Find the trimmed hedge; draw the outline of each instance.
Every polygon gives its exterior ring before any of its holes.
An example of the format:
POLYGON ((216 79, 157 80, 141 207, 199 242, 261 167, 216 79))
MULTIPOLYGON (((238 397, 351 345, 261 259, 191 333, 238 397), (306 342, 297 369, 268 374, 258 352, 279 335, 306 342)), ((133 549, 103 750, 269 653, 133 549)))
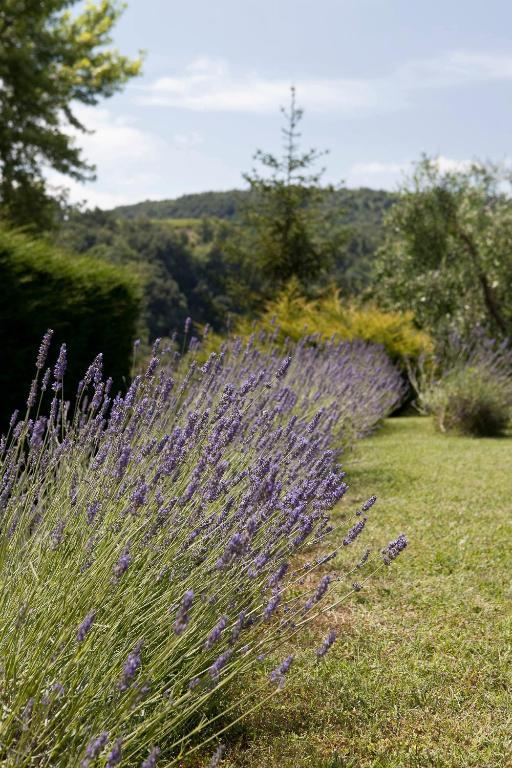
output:
POLYGON ((136 332, 139 309, 140 295, 136 280, 128 271, 92 258, 65 254, 47 242, 0 226, 0 336, 2 355, 0 370, 0 424, 3 432, 6 420, 15 408, 24 409, 28 391, 35 370, 34 366, 41 337, 48 328, 54 329, 53 360, 62 341, 67 344, 69 360, 65 396, 72 395, 85 369, 99 352, 103 352, 105 372, 114 379, 114 387, 121 387, 129 376, 132 344, 136 332))

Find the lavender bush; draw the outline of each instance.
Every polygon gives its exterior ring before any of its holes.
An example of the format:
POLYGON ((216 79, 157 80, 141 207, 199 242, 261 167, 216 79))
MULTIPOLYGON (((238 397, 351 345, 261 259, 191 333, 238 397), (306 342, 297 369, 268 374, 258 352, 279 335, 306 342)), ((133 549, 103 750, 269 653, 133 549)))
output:
MULTIPOLYGON (((368 500, 345 531, 335 534, 340 545, 323 554, 317 547, 334 534, 328 513, 348 491, 336 450, 345 425, 353 433, 366 433, 400 396, 400 380, 377 349, 362 345, 331 345, 315 350, 299 345, 290 360, 234 341, 202 364, 175 364, 172 351, 152 358, 145 372, 135 378, 124 396, 111 394, 111 381, 103 381, 100 355, 85 374, 72 415, 64 399, 66 351, 63 347, 53 368, 45 368, 50 335, 42 343, 24 419, 15 414, 1 446, 0 613, 0 761, 8 768, 12 766, 174 766, 189 751, 210 740, 252 705, 255 691, 251 670, 324 610, 333 608, 359 588, 372 571, 388 566, 407 543, 403 536, 388 544, 378 559, 357 552, 353 563, 322 575, 321 566, 356 544, 375 499, 368 500), (219 701, 219 691, 243 675, 248 697, 212 711, 210 703, 219 701), (53 394, 48 415, 41 415, 41 405, 49 391, 53 394), (305 567, 297 555, 313 550, 305 567), (317 583, 306 591, 304 576, 309 584, 318 571, 317 583), (350 574, 360 565, 359 583, 350 574)), ((257 692, 259 704, 280 689, 294 658, 286 656, 257 692)), ((331 632, 316 653, 319 660, 336 639, 331 632)))
POLYGON ((512 350, 506 342, 498 342, 487 337, 480 328, 475 328, 472 338, 464 340, 454 336, 434 361, 422 366, 418 374, 412 376, 418 394, 418 404, 421 412, 433 414, 439 431, 478 436, 495 436, 504 434, 511 423, 512 415, 512 350))

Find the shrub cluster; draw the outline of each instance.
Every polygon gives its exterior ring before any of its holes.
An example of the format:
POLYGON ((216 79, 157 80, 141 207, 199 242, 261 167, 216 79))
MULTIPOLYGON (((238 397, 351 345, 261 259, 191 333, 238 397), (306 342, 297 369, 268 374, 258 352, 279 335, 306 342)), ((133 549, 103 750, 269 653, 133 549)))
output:
POLYGON ((470 340, 463 341, 457 337, 452 337, 446 347, 442 357, 423 365, 419 376, 414 378, 418 392, 420 409, 433 415, 439 431, 478 436, 498 436, 504 434, 510 425, 512 417, 512 351, 506 343, 500 343, 488 338, 478 327, 470 340))
POLYGON ((98 352, 103 351, 106 369, 119 387, 129 374, 131 355, 131 339, 135 336, 139 299, 136 285, 126 270, 86 257, 71 257, 57 251, 46 242, 0 226, 0 339, 3 363, 0 372, 0 422, 4 427, 11 412, 19 404, 20 394, 30 385, 30 372, 40 339, 46 328, 53 327, 57 341, 66 341, 70 354, 70 364, 67 377, 69 392, 74 391, 85 368, 98 352))
MULTIPOLYGON (((434 350, 429 336, 415 327, 412 312, 401 312, 383 311, 373 304, 358 305, 351 301, 343 301, 336 290, 316 300, 309 300, 298 294, 292 283, 277 299, 269 303, 257 324, 269 332, 276 324, 279 328, 279 339, 283 340, 287 338, 297 341, 303 337, 314 334, 325 340, 334 337, 345 340, 354 340, 358 339, 382 345, 393 361, 401 363, 408 359, 415 359, 434 350)), ((248 332, 250 327, 248 321, 242 321, 238 329, 248 332)))
MULTIPOLYGON (((62 396, 67 352, 62 346, 56 364, 46 369, 49 333, 40 348, 26 418, 12 417, 9 434, 1 442, 0 617, 0 762, 7 767, 134 766, 176 765, 189 750, 211 740, 254 701, 253 668, 311 621, 320 610, 332 608, 360 588, 373 571, 390 564, 408 543, 402 534, 377 556, 359 550, 351 564, 327 571, 323 566, 350 548, 362 532, 375 498, 369 499, 339 536, 335 549, 318 551, 319 544, 334 531, 328 514, 348 490, 339 464, 336 435, 353 409, 369 398, 374 422, 400 394, 400 378, 383 365, 381 350, 361 345, 327 345, 323 350, 298 346, 294 359, 232 341, 202 365, 175 363, 173 350, 156 351, 144 373, 136 377, 124 396, 111 394, 112 381, 103 379, 100 355, 89 368, 79 386, 76 409, 71 417, 62 396), (219 691, 243 674, 247 699, 220 699, 219 691), (48 389, 54 394, 47 417, 40 414, 40 400, 48 389), (296 556, 311 550, 308 563, 296 556), (391 395, 374 394, 395 387, 391 395)), ((294 658, 286 656, 261 686, 257 699, 261 704, 281 687, 294 658)), ((353 415, 350 429, 360 433, 372 427, 366 414, 361 424, 353 415)), ((331 631, 316 653, 320 659, 336 639, 331 631)))

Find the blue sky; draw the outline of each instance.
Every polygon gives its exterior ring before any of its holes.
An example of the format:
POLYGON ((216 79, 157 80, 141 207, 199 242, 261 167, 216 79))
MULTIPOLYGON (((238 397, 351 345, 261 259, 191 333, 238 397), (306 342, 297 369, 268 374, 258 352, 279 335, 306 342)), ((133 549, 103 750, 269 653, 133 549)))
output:
POLYGON ((121 93, 93 108, 79 108, 80 116, 95 133, 78 139, 87 158, 97 164, 98 181, 85 185, 70 184, 72 198, 105 208, 146 199, 172 198, 185 193, 243 186, 241 173, 250 169, 256 148, 277 151, 280 145, 280 104, 287 104, 290 83, 296 86, 299 103, 305 108, 302 144, 328 150, 326 182, 343 182, 350 187, 394 188, 422 152, 437 156, 446 168, 459 168, 473 158, 507 161, 512 152, 512 3, 506 0, 262 0, 131 0, 114 33, 115 44, 127 55, 146 49, 144 73, 121 93))

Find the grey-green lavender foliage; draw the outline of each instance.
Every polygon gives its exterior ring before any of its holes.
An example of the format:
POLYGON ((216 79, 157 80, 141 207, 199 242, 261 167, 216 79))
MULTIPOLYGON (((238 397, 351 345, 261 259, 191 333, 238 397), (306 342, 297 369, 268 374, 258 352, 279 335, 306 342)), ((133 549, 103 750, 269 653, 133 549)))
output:
MULTIPOLYGON (((323 610, 333 608, 362 586, 350 576, 358 563, 371 571, 388 565, 407 544, 403 535, 389 544, 380 557, 361 556, 356 539, 363 532, 374 497, 356 512, 356 520, 340 532, 334 531, 328 513, 346 494, 347 486, 338 461, 340 433, 352 410, 367 399, 374 423, 401 397, 401 381, 378 348, 338 345, 312 350, 298 345, 290 359, 234 341, 204 363, 177 364, 173 350, 155 351, 145 373, 135 378, 124 396, 111 394, 98 356, 81 382, 76 410, 72 415, 64 402, 66 350, 61 348, 55 366, 45 368, 50 335, 42 343, 25 418, 13 416, 8 434, 1 444, 0 613, 0 763, 7 768, 37 766, 50 768, 176 765, 186 753, 212 741, 238 717, 279 690, 294 659, 286 656, 256 692, 253 671, 264 653, 275 652, 323 610), (243 676, 245 694, 218 707, 219 692, 243 676), (333 557, 342 561, 335 574, 311 579, 333 557), (47 415, 41 415, 41 403, 50 391, 54 395, 47 415), (311 550, 310 561, 303 567, 295 555, 311 550), (337 542, 327 553, 319 547, 326 537, 337 542), (356 549, 350 564, 339 555, 351 547, 356 549)), ((357 427, 352 416, 351 433, 364 432, 371 426, 368 419, 357 427)), ((318 657, 335 641, 330 634, 318 657)), ((360 583, 370 576, 359 570, 360 583)))
POLYGON ((410 372, 412 381, 417 391, 419 411, 434 415, 436 427, 443 432, 480 436, 499 436, 506 432, 512 422, 512 350, 507 342, 499 342, 488 337, 482 329, 476 326, 471 337, 465 340, 453 334, 436 359, 420 362, 418 369, 410 372))

